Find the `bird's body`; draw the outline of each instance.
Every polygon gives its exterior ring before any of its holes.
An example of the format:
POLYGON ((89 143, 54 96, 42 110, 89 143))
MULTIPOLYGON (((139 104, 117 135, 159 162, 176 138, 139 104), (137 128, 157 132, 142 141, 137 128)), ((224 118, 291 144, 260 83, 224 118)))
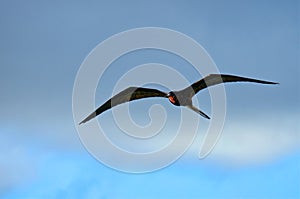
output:
POLYGON ((207 115, 200 110, 193 106, 192 101, 192 97, 196 94, 201 90, 211 86, 223 83, 230 82, 251 82, 265 84, 278 84, 278 83, 267 81, 237 76, 232 75, 216 74, 212 74, 194 83, 190 86, 179 91, 172 91, 168 93, 163 92, 156 89, 145 88, 139 87, 130 87, 122 91, 107 101, 97 109, 88 116, 81 122, 79 124, 85 123, 86 122, 107 110, 111 108, 120 104, 144 98, 155 97, 159 97, 168 98, 171 103, 176 106, 183 106, 187 107, 196 112, 205 118, 210 119, 207 115))

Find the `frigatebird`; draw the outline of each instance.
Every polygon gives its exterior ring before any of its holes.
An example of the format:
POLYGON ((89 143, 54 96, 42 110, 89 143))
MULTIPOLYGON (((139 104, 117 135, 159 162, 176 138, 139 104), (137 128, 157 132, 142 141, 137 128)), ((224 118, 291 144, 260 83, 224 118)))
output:
POLYGON ((192 101, 192 97, 196 94, 201 90, 211 86, 223 83, 232 82, 251 82, 263 84, 277 84, 279 83, 250 78, 224 74, 211 74, 187 87, 179 91, 173 91, 166 93, 156 89, 147 88, 139 87, 130 87, 122 91, 111 98, 84 119, 79 125, 88 121, 107 110, 108 110, 115 106, 128 102, 144 98, 155 97, 159 97, 168 98, 171 103, 176 106, 183 106, 187 107, 196 112, 205 118, 210 119, 210 117, 203 112, 197 108, 193 106, 192 101))

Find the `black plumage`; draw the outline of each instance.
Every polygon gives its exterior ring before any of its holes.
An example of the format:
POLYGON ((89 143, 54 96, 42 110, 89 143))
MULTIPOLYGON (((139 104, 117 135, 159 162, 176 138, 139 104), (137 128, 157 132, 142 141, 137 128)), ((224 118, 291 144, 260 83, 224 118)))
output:
POLYGON ((249 78, 232 75, 218 74, 211 74, 200 80, 194 83, 190 86, 179 91, 172 91, 167 93, 154 89, 138 87, 130 87, 122 91, 111 98, 89 115, 81 122, 79 124, 85 123, 98 115, 111 108, 120 104, 144 98, 155 97, 159 97, 168 98, 171 103, 177 106, 185 106, 198 113, 205 118, 210 119, 206 114, 192 105, 192 97, 200 91, 208 87, 219 84, 223 83, 234 82, 250 82, 264 84, 277 84, 279 83, 249 78))

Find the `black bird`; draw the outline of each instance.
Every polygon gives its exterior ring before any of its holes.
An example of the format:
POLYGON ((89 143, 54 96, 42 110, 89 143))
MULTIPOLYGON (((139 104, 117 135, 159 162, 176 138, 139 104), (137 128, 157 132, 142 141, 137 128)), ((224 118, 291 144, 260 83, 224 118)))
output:
POLYGON ((200 80, 194 83, 190 86, 182 90, 178 91, 172 91, 167 93, 154 89, 139 87, 130 87, 124 90, 117 94, 107 101, 83 120, 80 124, 84 123, 88 121, 107 110, 113 107, 123 103, 144 98, 153 97, 159 97, 168 98, 171 103, 176 106, 185 106, 198 113, 205 118, 210 119, 206 114, 197 108, 193 106, 192 101, 192 97, 201 90, 211 86, 223 83, 230 82, 251 82, 265 84, 279 84, 274 82, 260 80, 249 78, 231 75, 219 74, 211 74, 200 80))

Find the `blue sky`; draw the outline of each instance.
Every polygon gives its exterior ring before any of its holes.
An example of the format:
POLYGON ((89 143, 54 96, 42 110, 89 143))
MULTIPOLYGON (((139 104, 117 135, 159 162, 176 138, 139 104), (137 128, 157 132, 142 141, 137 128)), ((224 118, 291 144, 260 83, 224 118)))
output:
MULTIPOLYGON (((0 1, 0 52, 0 88, 1 92, 0 137, 0 198, 177 198, 300 198, 299 143, 299 70, 300 66, 299 55, 299 22, 300 18, 299 1, 189 1, 131 1, 126 3, 122 1, 69 1, 0 1), (208 125, 208 121, 202 121, 198 136, 189 151, 180 159, 170 166, 159 171, 145 174, 126 174, 111 169, 99 163, 85 150, 80 141, 75 128, 72 115, 72 90, 77 71, 87 54, 99 43, 112 35, 129 29, 149 26, 170 28, 181 32, 191 37, 204 47, 215 62, 221 72, 242 75, 280 82, 280 86, 270 87, 244 84, 226 86, 227 104, 227 117, 223 133, 215 149, 209 157, 203 160, 197 160, 197 149, 203 139, 204 130, 208 125)), ((139 64, 154 62, 168 65, 181 72, 192 82, 200 78, 188 63, 173 55, 156 51, 147 50, 129 54, 118 59, 104 77, 103 82, 98 86, 96 104, 100 104, 110 97, 110 92, 104 90, 126 71, 139 64)), ((139 111, 150 106, 143 101, 132 105, 139 108, 131 112, 137 122, 144 123, 149 118, 139 111)), ((197 96, 203 109, 210 112, 207 91, 197 96)), ((110 112, 97 119, 107 124, 111 123, 110 112)), ((167 107, 168 113, 178 113, 171 107, 167 107)), ((168 103, 161 102, 164 106, 168 103)))

